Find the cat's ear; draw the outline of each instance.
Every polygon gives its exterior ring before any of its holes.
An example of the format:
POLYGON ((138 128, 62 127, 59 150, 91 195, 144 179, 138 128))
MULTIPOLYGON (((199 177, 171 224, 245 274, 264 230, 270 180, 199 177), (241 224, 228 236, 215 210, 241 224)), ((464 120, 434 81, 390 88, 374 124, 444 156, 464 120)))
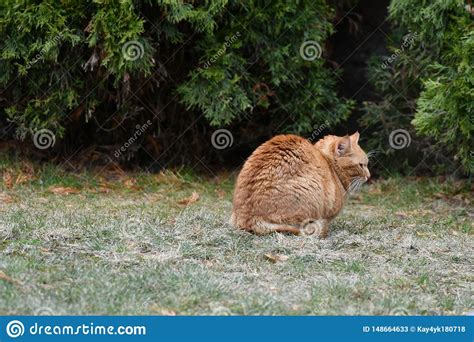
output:
POLYGON ((338 157, 345 155, 350 149, 351 147, 351 141, 350 137, 346 135, 345 137, 342 137, 337 141, 336 148, 335 152, 338 157))
POLYGON ((358 131, 357 131, 352 135, 350 137, 352 143, 357 145, 359 140, 360 135, 358 131))

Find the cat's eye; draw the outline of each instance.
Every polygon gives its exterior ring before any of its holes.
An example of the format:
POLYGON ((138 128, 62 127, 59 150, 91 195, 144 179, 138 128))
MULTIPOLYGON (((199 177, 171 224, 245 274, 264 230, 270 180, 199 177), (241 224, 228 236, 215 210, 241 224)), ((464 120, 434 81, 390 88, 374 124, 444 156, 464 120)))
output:
POLYGON ((364 166, 364 164, 360 163, 359 165, 362 169, 364 166))

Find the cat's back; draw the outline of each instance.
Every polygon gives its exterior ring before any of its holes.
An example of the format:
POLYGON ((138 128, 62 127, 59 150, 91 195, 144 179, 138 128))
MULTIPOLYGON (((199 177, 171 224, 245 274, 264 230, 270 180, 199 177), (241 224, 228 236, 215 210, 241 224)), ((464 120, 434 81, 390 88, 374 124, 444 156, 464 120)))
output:
POLYGON ((308 166, 315 162, 318 152, 308 140, 298 136, 289 134, 276 136, 259 146, 246 161, 238 177, 236 187, 237 193, 242 191, 247 192, 262 191, 269 188, 274 188, 279 184, 283 184, 289 180, 302 175, 306 173, 308 166))
POLYGON ((308 161, 311 157, 312 144, 307 139, 294 135, 289 134, 287 135, 279 135, 274 137, 261 145, 254 151, 245 164, 244 168, 251 168, 255 167, 261 170, 262 168, 271 167, 269 168, 278 167, 295 167, 300 164, 308 161))

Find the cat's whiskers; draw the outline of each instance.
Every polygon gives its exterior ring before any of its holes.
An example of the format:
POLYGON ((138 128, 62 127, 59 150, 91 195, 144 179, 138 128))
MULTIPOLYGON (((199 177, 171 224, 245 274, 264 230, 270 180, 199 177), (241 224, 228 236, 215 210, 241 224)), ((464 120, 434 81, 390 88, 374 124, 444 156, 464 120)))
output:
POLYGON ((372 150, 370 151, 366 154, 368 159, 371 160, 374 156, 375 158, 375 155, 379 153, 379 150, 375 149, 376 150, 372 150))
POLYGON ((347 196, 348 195, 351 193, 357 192, 360 191, 361 188, 364 182, 364 180, 360 177, 355 177, 351 182, 348 187, 346 191, 347 196))
POLYGON ((355 177, 350 183, 346 191, 346 194, 349 195, 350 193, 358 191, 358 187, 359 188, 361 184, 360 185, 361 180, 359 177, 355 177))

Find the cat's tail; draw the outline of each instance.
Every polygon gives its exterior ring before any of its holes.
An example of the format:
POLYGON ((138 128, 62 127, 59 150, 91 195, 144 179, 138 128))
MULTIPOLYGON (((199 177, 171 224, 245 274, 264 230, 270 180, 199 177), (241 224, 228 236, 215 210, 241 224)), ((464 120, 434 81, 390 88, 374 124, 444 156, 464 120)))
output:
POLYGON ((260 235, 264 235, 276 232, 296 234, 296 235, 300 234, 300 228, 296 225, 279 224, 267 222, 262 219, 258 218, 254 218, 246 220, 239 219, 238 215, 233 212, 229 221, 229 223, 237 228, 253 233, 260 235))
POLYGON ((313 235, 324 238, 327 237, 328 231, 328 221, 324 219, 312 220, 306 220, 298 225, 279 223, 274 223, 268 222, 262 219, 255 218, 250 222, 245 222, 245 224, 239 224, 234 213, 231 218, 231 223, 235 226, 241 229, 260 235, 264 235, 276 232, 281 233, 286 233, 298 235, 313 235))
POLYGON ((252 227, 252 231, 257 234, 262 235, 269 234, 273 232, 284 233, 299 235, 302 233, 298 225, 282 224, 272 223, 268 222, 261 220, 263 221, 255 221, 252 227))

